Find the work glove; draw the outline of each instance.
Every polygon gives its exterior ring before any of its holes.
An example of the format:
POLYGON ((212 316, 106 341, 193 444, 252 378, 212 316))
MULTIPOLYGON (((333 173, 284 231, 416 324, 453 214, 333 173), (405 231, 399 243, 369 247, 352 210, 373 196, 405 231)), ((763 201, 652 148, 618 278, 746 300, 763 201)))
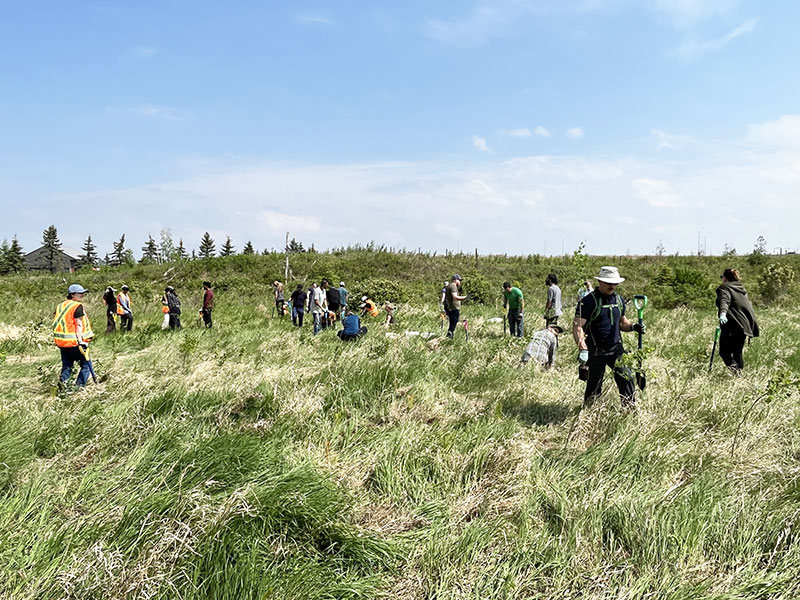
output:
POLYGON ((727 314, 726 312, 722 312, 719 316, 719 324, 721 325, 725 325, 728 321, 727 314))
POLYGON ((78 342, 78 345, 85 350, 86 349, 88 348, 88 343, 85 341, 82 341, 78 342))
POLYGON ((646 330, 645 324, 636 322, 632 326, 632 331, 639 333, 643 335, 645 334, 646 330))
POLYGON ((586 350, 580 350, 578 356, 578 361, 582 364, 586 364, 588 361, 589 356, 588 349, 584 349, 586 350))

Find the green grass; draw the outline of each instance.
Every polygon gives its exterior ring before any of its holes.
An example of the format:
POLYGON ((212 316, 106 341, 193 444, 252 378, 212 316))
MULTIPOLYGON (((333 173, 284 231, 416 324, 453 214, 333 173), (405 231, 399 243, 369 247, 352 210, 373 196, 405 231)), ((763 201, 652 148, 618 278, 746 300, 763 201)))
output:
MULTIPOLYGON (((230 275, 230 286, 220 292, 214 330, 206 331, 193 321, 192 296, 185 297, 184 331, 161 332, 158 299, 142 298, 133 334, 98 335, 92 347, 95 369, 108 379, 75 395, 60 393, 54 385, 60 365, 45 324, 59 297, 55 291, 22 303, 16 295, 58 280, 47 277, 13 279, 0 296, 0 314, 19 317, 0 326, 0 386, 0 598, 28 599, 73 598, 317 598, 484 599, 488 598, 625 599, 788 599, 800 596, 800 468, 800 392, 791 385, 756 405, 733 438, 750 404, 782 368, 797 369, 800 324, 790 309, 757 307, 763 335, 746 349, 746 372, 736 379, 724 371, 717 357, 713 373, 706 373, 714 326, 713 297, 707 310, 648 310, 648 387, 634 411, 623 411, 609 377, 603 399, 581 411, 582 385, 577 379, 574 343, 565 335, 555 369, 517 368, 525 342, 504 337, 493 307, 466 306, 471 338, 442 339, 435 305, 404 304, 394 330, 372 323, 366 339, 343 345, 330 330, 315 337, 275 317, 230 275), (404 335, 405 330, 436 332, 430 340, 404 335)), ((151 271, 138 268, 142 286, 158 290, 151 271)), ((86 304, 100 329, 102 312, 94 297, 86 304)))

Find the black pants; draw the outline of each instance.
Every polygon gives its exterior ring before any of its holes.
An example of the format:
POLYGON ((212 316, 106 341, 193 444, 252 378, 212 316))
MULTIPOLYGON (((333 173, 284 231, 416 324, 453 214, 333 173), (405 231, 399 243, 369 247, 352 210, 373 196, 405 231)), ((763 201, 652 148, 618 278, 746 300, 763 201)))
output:
POLYGON ((106 333, 112 333, 116 331, 116 311, 107 310, 107 326, 106 333))
POLYGON ((366 326, 361 326, 359 329, 357 334, 353 335, 348 335, 344 334, 344 330, 339 330, 337 333, 338 337, 343 341, 348 341, 357 339, 357 338, 366 334, 367 330, 366 326))
POLYGON ((743 348, 746 340, 746 336, 741 328, 729 322, 721 327, 719 346, 719 354, 725 365, 733 369, 741 370, 744 366, 743 357, 743 348))
POLYGON ((169 313, 169 329, 180 329, 181 327, 180 318, 180 314, 173 313, 169 313))
POLYGON ((211 328, 213 323, 212 322, 212 308, 205 308, 201 310, 202 314, 203 321, 206 328, 211 328))
POLYGON ((120 321, 120 329, 123 330, 131 331, 132 329, 133 318, 132 314, 124 314, 120 316, 121 323, 120 321))
POLYGON ((584 396, 584 406, 591 406, 596 398, 600 396, 606 367, 610 367, 613 371, 614 379, 619 391, 621 401, 624 406, 632 405, 635 400, 635 385, 634 374, 630 368, 616 365, 617 361, 621 356, 621 354, 606 356, 590 355, 588 362, 589 374, 584 396))
POLYGON ((448 333, 448 337, 454 337, 454 332, 459 322, 460 318, 460 309, 455 309, 446 311, 449 321, 448 333))
POLYGON ((285 301, 284 299, 280 299, 275 301, 275 305, 279 316, 281 319, 284 315, 284 305, 285 301))

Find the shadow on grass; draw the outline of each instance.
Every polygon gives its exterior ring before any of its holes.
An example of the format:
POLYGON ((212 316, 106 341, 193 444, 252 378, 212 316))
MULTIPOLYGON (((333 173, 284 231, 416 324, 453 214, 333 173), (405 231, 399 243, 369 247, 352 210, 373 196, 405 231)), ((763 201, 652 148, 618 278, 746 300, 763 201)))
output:
POLYGON ((534 425, 541 426, 562 423, 575 413, 572 406, 555 403, 547 403, 531 402, 502 408, 505 415, 516 419, 527 425, 534 425))

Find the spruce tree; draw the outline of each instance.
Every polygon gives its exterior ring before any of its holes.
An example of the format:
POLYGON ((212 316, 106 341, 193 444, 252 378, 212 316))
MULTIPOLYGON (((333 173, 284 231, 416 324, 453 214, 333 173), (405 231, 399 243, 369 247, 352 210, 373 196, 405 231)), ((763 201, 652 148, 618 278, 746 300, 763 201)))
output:
POLYGON ((232 244, 230 236, 226 236, 226 241, 223 245, 220 252, 220 256, 225 257, 233 255, 235 253, 233 244, 232 244))
POLYGON ((254 248, 251 242, 249 241, 248 240, 244 247, 242 253, 244 255, 252 255, 255 253, 254 248))
POLYGON ((93 268, 97 266, 98 260, 98 255, 96 251, 96 247, 92 241, 91 235, 90 234, 82 247, 83 254, 79 256, 79 265, 93 268))
POLYGON ((51 224, 47 229, 43 231, 42 243, 44 250, 43 254, 44 260, 44 264, 51 273, 55 273, 59 265, 59 259, 62 245, 58 238, 57 228, 51 224))
POLYGON ((6 256, 6 261, 10 272, 15 273, 21 272, 27 270, 27 267, 22 247, 18 240, 16 234, 12 239, 12 240, 9 250, 6 256))
POLYGON ((199 249, 199 256, 202 258, 209 258, 215 256, 216 250, 214 241, 208 232, 205 232, 200 244, 199 249))
POLYGON ((295 238, 292 238, 288 246, 288 252, 293 253, 300 253, 305 252, 305 250, 302 243, 297 241, 295 238))
POLYGON ((11 272, 8 265, 8 255, 10 251, 10 245, 7 239, 4 239, 0 247, 0 275, 5 275, 11 272))
POLYGON ((140 263, 145 264, 153 264, 159 262, 159 250, 155 240, 148 234, 148 240, 142 248, 143 254, 140 263))
POLYGON ((186 250, 183 243, 182 238, 180 238, 178 247, 175 250, 175 257, 179 260, 186 260, 188 257, 186 250))
POLYGON ((125 264, 126 255, 125 248, 125 234, 122 234, 121 238, 116 242, 113 243, 113 248, 111 256, 110 266, 120 266, 125 264))

